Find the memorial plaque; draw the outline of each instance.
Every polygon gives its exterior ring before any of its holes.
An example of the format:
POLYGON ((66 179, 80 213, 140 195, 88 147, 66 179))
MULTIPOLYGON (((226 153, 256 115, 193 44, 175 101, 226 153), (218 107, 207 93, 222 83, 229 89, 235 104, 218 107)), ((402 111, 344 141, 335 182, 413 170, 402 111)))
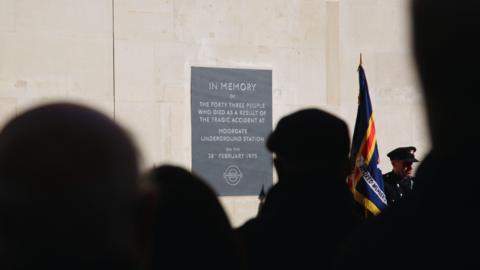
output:
POLYGON ((192 144, 192 170, 208 182, 219 195, 258 195, 263 185, 266 191, 272 184, 272 157, 266 148, 266 140, 272 129, 272 70, 237 69, 192 67, 191 72, 191 98, 192 144))

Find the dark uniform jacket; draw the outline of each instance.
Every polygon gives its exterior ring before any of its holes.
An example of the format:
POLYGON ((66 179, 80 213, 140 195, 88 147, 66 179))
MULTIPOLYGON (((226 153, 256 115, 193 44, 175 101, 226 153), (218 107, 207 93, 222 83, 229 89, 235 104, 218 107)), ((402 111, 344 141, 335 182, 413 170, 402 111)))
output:
POLYGON ((403 178, 400 177, 392 171, 383 175, 385 193, 387 198, 388 204, 390 205, 401 199, 412 191, 415 179, 413 177, 407 176, 403 178))

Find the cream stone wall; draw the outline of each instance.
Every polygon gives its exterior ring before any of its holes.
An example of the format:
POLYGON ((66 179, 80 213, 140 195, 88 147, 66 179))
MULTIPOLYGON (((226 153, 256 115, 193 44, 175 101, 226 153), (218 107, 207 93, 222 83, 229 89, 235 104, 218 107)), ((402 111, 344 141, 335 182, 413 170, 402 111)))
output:
POLYGON ((6 119, 32 105, 59 99, 67 99, 89 104, 112 116, 112 35, 111 2, 98 0, 82 1, 68 1, 48 0, 42 1, 0 0, 0 120, 2 124, 6 119))
MULTIPOLYGON (((71 100, 92 106, 108 114, 130 131, 139 148, 145 169, 154 164, 171 163, 189 168, 191 164, 190 89, 190 66, 272 69, 273 73, 273 123, 289 112, 306 107, 318 107, 334 113, 346 119, 353 133, 358 91, 357 65, 362 52, 370 89, 376 122, 382 169, 386 172, 390 169, 385 153, 397 146, 416 145, 421 158, 428 150, 430 145, 426 133, 422 101, 412 62, 409 42, 408 5, 407 0, 193 0, 0 0, 0 125, 13 116, 34 105, 55 100, 71 100)), ((257 212, 257 196, 221 197, 221 199, 233 223, 236 227, 257 212)))

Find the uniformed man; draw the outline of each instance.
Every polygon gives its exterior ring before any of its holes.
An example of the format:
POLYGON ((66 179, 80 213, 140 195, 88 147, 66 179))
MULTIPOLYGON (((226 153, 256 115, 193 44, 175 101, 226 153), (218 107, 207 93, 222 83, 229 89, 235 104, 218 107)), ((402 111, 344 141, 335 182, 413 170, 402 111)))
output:
POLYGON ((390 159, 393 168, 391 172, 383 175, 385 191, 387 198, 388 204, 391 205, 405 196, 412 191, 415 179, 412 175, 413 169, 412 165, 414 162, 418 162, 414 155, 416 148, 412 146, 407 147, 403 147, 397 148, 388 153, 387 155, 390 159))

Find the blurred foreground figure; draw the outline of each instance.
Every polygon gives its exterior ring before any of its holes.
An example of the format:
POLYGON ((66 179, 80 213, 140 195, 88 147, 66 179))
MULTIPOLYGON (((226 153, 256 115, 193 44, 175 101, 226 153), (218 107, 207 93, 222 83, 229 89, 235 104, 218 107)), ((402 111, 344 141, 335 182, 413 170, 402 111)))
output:
POLYGON ((407 198, 399 201, 381 215, 374 219, 352 237, 350 246, 340 260, 341 269, 438 269, 442 268, 461 269, 480 269, 477 246, 480 241, 480 222, 477 215, 480 210, 480 176, 474 172, 480 162, 479 133, 474 128, 480 117, 478 106, 477 89, 480 84, 478 69, 480 61, 480 40, 477 35, 480 24, 480 0, 466 0, 454 2, 443 0, 412 0, 413 28, 413 41, 416 61, 425 99, 429 126, 433 149, 417 170, 415 187, 407 198))
POLYGON ((237 270, 244 269, 245 264, 243 256, 229 221, 214 191, 202 180, 184 169, 173 166, 162 166, 151 170, 149 177, 156 191, 157 200, 154 207, 151 243, 151 270, 168 269, 226 269, 237 270))
POLYGON ((122 129, 104 115, 82 106, 70 104, 53 104, 36 108, 19 115, 8 123, 0 133, 0 269, 135 269, 136 264, 135 237, 133 225, 133 208, 137 189, 136 184, 138 173, 136 151, 130 139, 122 129))
POLYGON ((250 269, 330 269, 332 261, 344 237, 350 233, 356 223, 353 213, 353 199, 345 181, 349 172, 349 159, 350 139, 346 123, 335 116, 317 109, 304 109, 283 117, 267 140, 267 148, 275 155, 274 164, 278 174, 278 182, 268 191, 264 206, 256 218, 250 220, 237 230, 247 248, 248 260, 250 269))

